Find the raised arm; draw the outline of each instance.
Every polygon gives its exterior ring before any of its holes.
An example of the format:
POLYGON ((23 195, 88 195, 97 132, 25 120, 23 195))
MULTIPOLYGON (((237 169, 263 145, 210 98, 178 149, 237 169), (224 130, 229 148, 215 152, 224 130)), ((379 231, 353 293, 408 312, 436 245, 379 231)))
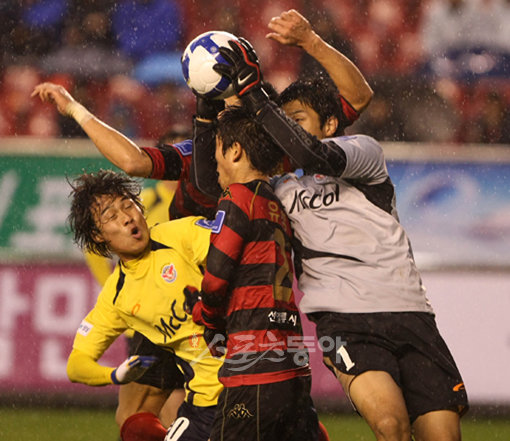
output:
POLYGON ((65 88, 56 84, 47 82, 37 85, 32 93, 32 97, 38 97, 45 102, 51 102, 55 104, 59 112, 63 115, 73 117, 76 121, 90 138, 102 155, 115 165, 131 176, 147 177, 151 174, 153 165, 151 159, 147 153, 124 135, 100 120, 88 111, 84 106, 77 102, 65 88))
POLYGON ((340 52, 322 39, 312 28, 308 20, 295 10, 292 9, 272 18, 268 26, 271 32, 265 36, 282 44, 300 47, 321 64, 334 82, 340 93, 359 114, 369 103, 373 95, 373 91, 355 64, 340 52))

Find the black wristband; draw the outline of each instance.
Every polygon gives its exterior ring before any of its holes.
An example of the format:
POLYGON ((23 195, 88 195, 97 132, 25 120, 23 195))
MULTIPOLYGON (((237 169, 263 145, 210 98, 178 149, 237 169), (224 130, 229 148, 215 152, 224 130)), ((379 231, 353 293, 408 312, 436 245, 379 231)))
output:
POLYGON ((263 108, 265 104, 269 102, 269 97, 262 87, 258 87, 245 94, 241 99, 242 103, 247 107, 249 111, 255 114, 263 108))

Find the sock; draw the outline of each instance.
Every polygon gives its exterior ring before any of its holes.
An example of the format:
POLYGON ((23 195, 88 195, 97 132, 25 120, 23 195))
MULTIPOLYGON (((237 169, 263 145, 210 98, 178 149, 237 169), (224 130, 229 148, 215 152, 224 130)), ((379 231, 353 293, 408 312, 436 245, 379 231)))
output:
POLYGON ((319 421, 319 430, 318 441, 330 441, 328 433, 324 425, 319 421))
POLYGON ((147 412, 143 412, 132 415, 126 419, 121 428, 120 434, 122 441, 164 441, 167 431, 163 426, 158 418, 154 414, 147 412))

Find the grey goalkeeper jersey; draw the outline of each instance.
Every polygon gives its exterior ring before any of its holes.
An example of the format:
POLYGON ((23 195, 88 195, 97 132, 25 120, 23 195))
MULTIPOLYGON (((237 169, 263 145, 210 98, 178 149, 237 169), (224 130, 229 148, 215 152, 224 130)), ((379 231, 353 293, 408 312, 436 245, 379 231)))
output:
POLYGON ((331 148, 340 148, 346 153, 346 167, 339 177, 290 173, 283 176, 275 182, 275 190, 290 219, 297 242, 296 253, 298 264, 302 269, 299 279, 299 288, 304 294, 299 308, 305 313, 321 311, 371 313, 373 312, 422 311, 432 313, 420 275, 415 265, 409 240, 399 221, 395 205, 395 190, 388 174, 382 149, 379 143, 370 137, 362 135, 322 140, 331 148))

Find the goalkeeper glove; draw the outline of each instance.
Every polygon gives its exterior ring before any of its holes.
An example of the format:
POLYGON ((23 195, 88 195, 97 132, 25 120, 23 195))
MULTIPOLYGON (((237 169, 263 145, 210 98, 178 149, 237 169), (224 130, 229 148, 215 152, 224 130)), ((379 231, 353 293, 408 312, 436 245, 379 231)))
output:
POLYGON ((206 343, 212 356, 218 358, 223 357, 226 353, 226 345, 227 339, 225 330, 212 329, 205 326, 203 336, 206 343))
POLYGON ((158 359, 156 356, 148 356, 134 355, 129 357, 111 373, 111 379, 113 384, 125 384, 136 380, 142 376, 158 359))
POLYGON ((183 290, 185 298, 184 309, 188 314, 192 314, 195 305, 201 300, 200 291, 195 287, 188 285, 183 290))
POLYGON ((259 61, 255 51, 251 44, 243 38, 239 38, 238 41, 232 39, 228 42, 231 49, 222 46, 219 51, 228 64, 222 63, 215 64, 213 68, 218 73, 227 77, 231 80, 233 88, 237 96, 241 98, 242 102, 248 106, 251 111, 255 113, 262 108, 264 104, 269 100, 268 96, 262 88, 262 74, 260 70, 259 61))

